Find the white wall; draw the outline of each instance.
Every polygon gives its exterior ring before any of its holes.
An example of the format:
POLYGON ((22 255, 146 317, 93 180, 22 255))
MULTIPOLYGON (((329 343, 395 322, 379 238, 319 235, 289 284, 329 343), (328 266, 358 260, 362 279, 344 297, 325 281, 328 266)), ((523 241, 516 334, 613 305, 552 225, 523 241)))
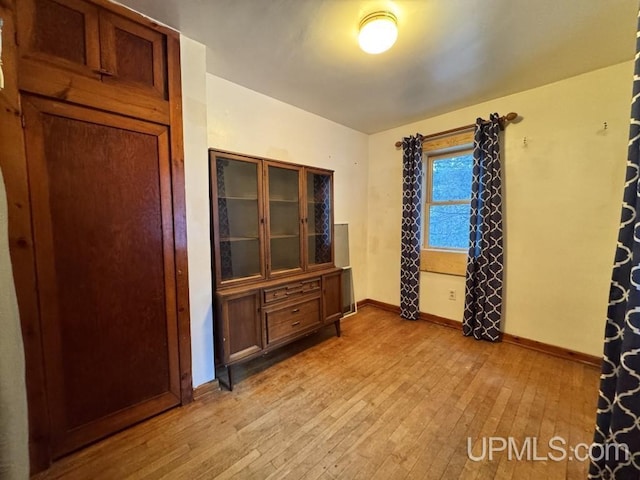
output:
POLYGON ((353 268, 355 296, 357 300, 366 298, 367 267, 366 256, 367 228, 368 136, 364 134, 210 74, 207 74, 208 126, 209 147, 335 170, 334 178, 335 222, 349 222, 350 260, 353 268))
POLYGON ((209 206, 207 140, 206 63, 206 51, 205 46, 181 35, 181 55, 183 108, 186 203, 189 272, 189 287, 191 326, 192 364, 193 385, 197 386, 214 378, 213 357, 212 310, 212 298, 209 233, 209 206))
POLYGON ((185 171, 191 325, 193 385, 196 387, 214 378, 213 357, 211 263, 210 250, 208 166, 207 148, 211 147, 335 170, 334 189, 336 222, 348 222, 350 230, 351 258, 357 300, 366 297, 367 267, 366 261, 367 215, 367 176, 368 136, 361 133, 206 73, 206 48, 201 44, 181 35, 181 51, 185 153, 185 171))
MULTIPOLYGON (((399 278, 402 153, 393 144, 403 137, 417 132, 428 134, 471 123, 479 116, 486 118, 494 111, 504 114, 514 110, 524 118, 506 128, 503 147, 506 251, 504 329, 508 333, 594 355, 601 355, 609 285, 619 218, 625 167, 633 64, 628 62, 369 136, 369 199, 368 294, 371 298, 397 305, 399 301, 399 278)), ((464 278, 422 272, 420 304, 421 311, 460 321, 463 308, 464 278), (457 290, 457 301, 448 301, 449 289, 457 290)))

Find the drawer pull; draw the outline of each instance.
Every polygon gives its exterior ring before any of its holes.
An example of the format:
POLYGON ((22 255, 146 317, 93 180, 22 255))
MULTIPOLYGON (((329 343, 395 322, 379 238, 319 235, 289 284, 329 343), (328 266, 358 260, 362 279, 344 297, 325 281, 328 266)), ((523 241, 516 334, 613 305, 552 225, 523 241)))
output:
POLYGON ((95 70, 94 71, 99 74, 104 76, 111 77, 115 76, 115 74, 114 73, 102 68, 101 69, 95 70))
POLYGON ((298 321, 293 323, 292 324, 291 326, 293 327, 296 326, 300 324, 300 321, 298 321))
POLYGON ((297 313, 301 310, 298 308, 294 309, 293 308, 292 313, 297 313))

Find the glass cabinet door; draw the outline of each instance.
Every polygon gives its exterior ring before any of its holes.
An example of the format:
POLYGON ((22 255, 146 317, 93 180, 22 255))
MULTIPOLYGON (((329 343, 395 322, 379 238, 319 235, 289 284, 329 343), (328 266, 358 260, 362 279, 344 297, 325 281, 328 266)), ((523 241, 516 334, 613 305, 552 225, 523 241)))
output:
POLYGON ((302 235, 301 229, 300 180, 300 171, 299 167, 285 168, 269 164, 267 168, 268 188, 268 199, 269 257, 270 261, 269 272, 272 273, 302 269, 301 239, 302 235))
POLYGON ((212 191, 214 199, 217 203, 217 211, 214 211, 214 239, 219 247, 216 252, 216 272, 218 283, 248 278, 259 278, 264 276, 261 260, 262 256, 260 220, 261 167, 260 162, 215 156, 212 165, 212 191))
POLYGON ((332 201, 332 180, 330 174, 307 169, 306 177, 307 231, 307 264, 310 268, 316 265, 332 263, 332 241, 333 213, 331 209, 332 201))

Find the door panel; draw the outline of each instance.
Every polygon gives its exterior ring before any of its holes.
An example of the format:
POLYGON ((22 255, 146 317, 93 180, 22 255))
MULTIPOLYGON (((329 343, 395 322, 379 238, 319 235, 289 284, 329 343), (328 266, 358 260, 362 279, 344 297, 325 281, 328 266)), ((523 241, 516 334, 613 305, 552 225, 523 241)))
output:
POLYGON ((99 79, 100 60, 98 26, 98 8, 81 0, 21 0, 18 4, 19 28, 18 33, 22 56, 40 61, 43 61, 99 79))
POLYGON ((58 457, 87 443, 178 404, 180 396, 177 337, 177 322, 168 135, 167 127, 32 97, 23 97, 28 174, 30 183, 47 389, 51 419, 53 456, 58 457))
POLYGON ((267 162, 265 170, 266 178, 265 184, 267 193, 266 211, 268 234, 269 241, 267 247, 267 271, 270 277, 281 275, 286 275, 303 271, 303 244, 302 189, 302 180, 300 167, 267 162))
POLYGON ((254 354, 262 349, 262 328, 260 314, 260 296, 258 291, 251 291, 240 294, 224 297, 222 308, 223 312, 221 321, 225 322, 224 334, 224 363, 228 364, 254 354))
POLYGON ((264 278, 264 249, 261 196, 262 192, 262 168, 260 163, 254 160, 245 160, 230 155, 216 154, 210 152, 210 186, 212 197, 212 229, 214 244, 220 247, 213 250, 217 285, 236 283, 264 278))
POLYGON ((306 168, 306 218, 305 222, 306 230, 307 264, 309 269, 331 266, 333 262, 333 217, 332 206, 333 202, 332 191, 332 177, 330 173, 306 168))
POLYGON ((103 71, 107 73, 103 78, 104 83, 123 82, 160 96, 166 99, 166 68, 164 60, 166 56, 165 36, 158 32, 114 14, 102 11, 100 15, 101 59, 103 71))

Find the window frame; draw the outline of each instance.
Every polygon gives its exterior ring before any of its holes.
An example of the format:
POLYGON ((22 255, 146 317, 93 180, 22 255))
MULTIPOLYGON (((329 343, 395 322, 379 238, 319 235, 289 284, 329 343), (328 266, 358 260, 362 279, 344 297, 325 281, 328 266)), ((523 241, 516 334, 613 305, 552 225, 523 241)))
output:
POLYGON ((464 204, 471 203, 471 190, 468 200, 461 200, 441 202, 433 202, 432 195, 432 175, 433 161, 446 158, 450 158, 462 152, 473 153, 474 130, 471 128, 466 131, 452 135, 430 139, 423 142, 423 188, 423 213, 422 238, 420 265, 422 271, 459 276, 465 276, 468 253, 468 249, 462 249, 439 247, 432 247, 428 245, 429 231, 429 205, 464 204))

